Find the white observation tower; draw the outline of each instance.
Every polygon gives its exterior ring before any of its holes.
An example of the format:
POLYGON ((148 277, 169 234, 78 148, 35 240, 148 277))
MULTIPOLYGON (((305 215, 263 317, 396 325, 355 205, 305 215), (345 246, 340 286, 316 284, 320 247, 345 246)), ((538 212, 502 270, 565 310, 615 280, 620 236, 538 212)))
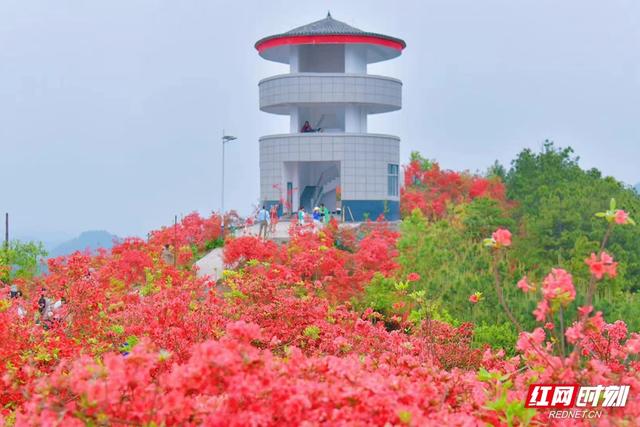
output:
POLYGON ((265 112, 290 116, 290 129, 285 133, 260 137, 260 160, 261 202, 268 206, 279 202, 282 212, 294 212, 303 207, 308 211, 322 203, 332 211, 342 207, 347 220, 375 219, 381 214, 391 221, 399 218, 399 138, 392 135, 367 133, 367 115, 394 111, 401 109, 402 93, 402 82, 394 78, 367 74, 367 64, 388 60, 399 56, 406 45, 403 40, 380 34, 366 32, 334 19, 328 14, 326 18, 284 33, 263 38, 254 45, 262 58, 290 65, 289 73, 265 78, 259 82, 260 109, 265 112))

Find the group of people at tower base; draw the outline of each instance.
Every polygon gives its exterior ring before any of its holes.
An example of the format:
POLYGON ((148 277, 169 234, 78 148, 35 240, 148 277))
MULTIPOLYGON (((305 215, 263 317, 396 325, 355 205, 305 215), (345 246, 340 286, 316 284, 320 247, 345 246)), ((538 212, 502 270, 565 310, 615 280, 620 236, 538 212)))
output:
MULTIPOLYGON (((268 210, 264 204, 258 211, 256 215, 256 219, 259 226, 258 237, 266 239, 268 235, 275 233, 277 224, 279 220, 278 209, 279 205, 274 204, 268 210)), ((327 207, 323 204, 314 208, 311 217, 307 214, 304 207, 300 207, 296 215, 297 221, 300 224, 306 223, 311 220, 316 224, 328 224, 331 218, 331 213, 327 207)))

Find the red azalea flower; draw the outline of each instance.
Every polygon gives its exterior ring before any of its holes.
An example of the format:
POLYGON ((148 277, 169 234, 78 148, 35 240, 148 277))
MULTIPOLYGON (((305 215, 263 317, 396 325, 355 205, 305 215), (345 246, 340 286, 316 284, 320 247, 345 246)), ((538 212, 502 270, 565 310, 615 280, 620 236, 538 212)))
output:
POLYGON ((597 278, 598 280, 602 279, 605 274, 612 278, 617 275, 617 262, 614 262, 612 257, 605 252, 601 252, 599 256, 594 253, 593 252, 589 258, 585 259, 585 263, 589 266, 591 274, 597 278))
POLYGON ((419 281, 421 277, 418 273, 413 272, 408 274, 407 279, 410 282, 414 282, 419 281))

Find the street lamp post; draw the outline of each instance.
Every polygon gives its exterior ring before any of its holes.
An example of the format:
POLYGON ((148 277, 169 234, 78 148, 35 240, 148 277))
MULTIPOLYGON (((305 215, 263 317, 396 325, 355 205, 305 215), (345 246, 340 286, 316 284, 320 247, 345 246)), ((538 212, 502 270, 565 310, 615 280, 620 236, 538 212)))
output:
POLYGON ((225 178, 225 143, 238 139, 236 137, 229 135, 225 135, 224 129, 222 132, 222 180, 221 187, 222 185, 221 192, 221 215, 222 227, 224 227, 224 192, 225 188, 224 184, 225 178))

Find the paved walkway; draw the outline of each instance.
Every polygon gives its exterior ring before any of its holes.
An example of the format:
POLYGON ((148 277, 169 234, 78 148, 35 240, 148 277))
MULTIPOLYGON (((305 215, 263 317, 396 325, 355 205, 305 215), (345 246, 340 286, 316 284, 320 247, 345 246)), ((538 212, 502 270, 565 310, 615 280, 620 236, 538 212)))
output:
MULTIPOLYGON (((212 280, 216 281, 221 278, 224 270, 223 253, 223 248, 216 248, 195 263, 198 268, 197 276, 202 277, 209 276, 212 280)), ((269 239, 279 243, 283 243, 289 241, 289 227, 291 223, 287 221, 280 221, 276 226, 275 232, 268 235, 269 239)), ((237 231, 235 236, 257 236, 259 231, 259 225, 254 225, 246 229, 237 231)))
MULTIPOLYGON (((292 222, 288 221, 284 221, 280 220, 276 225, 275 231, 272 233, 268 233, 267 237, 271 240, 280 243, 286 243, 289 239, 289 228, 292 222)), ((259 230, 259 224, 255 224, 245 230, 237 232, 237 236, 248 235, 254 236, 258 236, 259 230)))
MULTIPOLYGON (((198 268, 197 276, 202 277, 209 276, 212 280, 216 281, 221 278, 224 270, 223 253, 223 248, 216 248, 195 263, 198 268)), ((292 222, 286 221, 280 221, 276 226, 275 232, 268 235, 268 238, 278 243, 286 243, 289 239, 289 228, 292 222)), ((259 225, 256 224, 243 230, 238 230, 235 236, 257 236, 259 231, 259 225)), ((348 227, 355 228, 359 227, 362 223, 342 223, 340 227, 348 227)), ((399 223, 391 223, 391 227, 397 227, 399 223)))
POLYGON ((195 263, 198 268, 197 277, 202 277, 209 276, 212 280, 216 281, 221 278, 224 270, 223 253, 223 247, 214 249, 195 263))

